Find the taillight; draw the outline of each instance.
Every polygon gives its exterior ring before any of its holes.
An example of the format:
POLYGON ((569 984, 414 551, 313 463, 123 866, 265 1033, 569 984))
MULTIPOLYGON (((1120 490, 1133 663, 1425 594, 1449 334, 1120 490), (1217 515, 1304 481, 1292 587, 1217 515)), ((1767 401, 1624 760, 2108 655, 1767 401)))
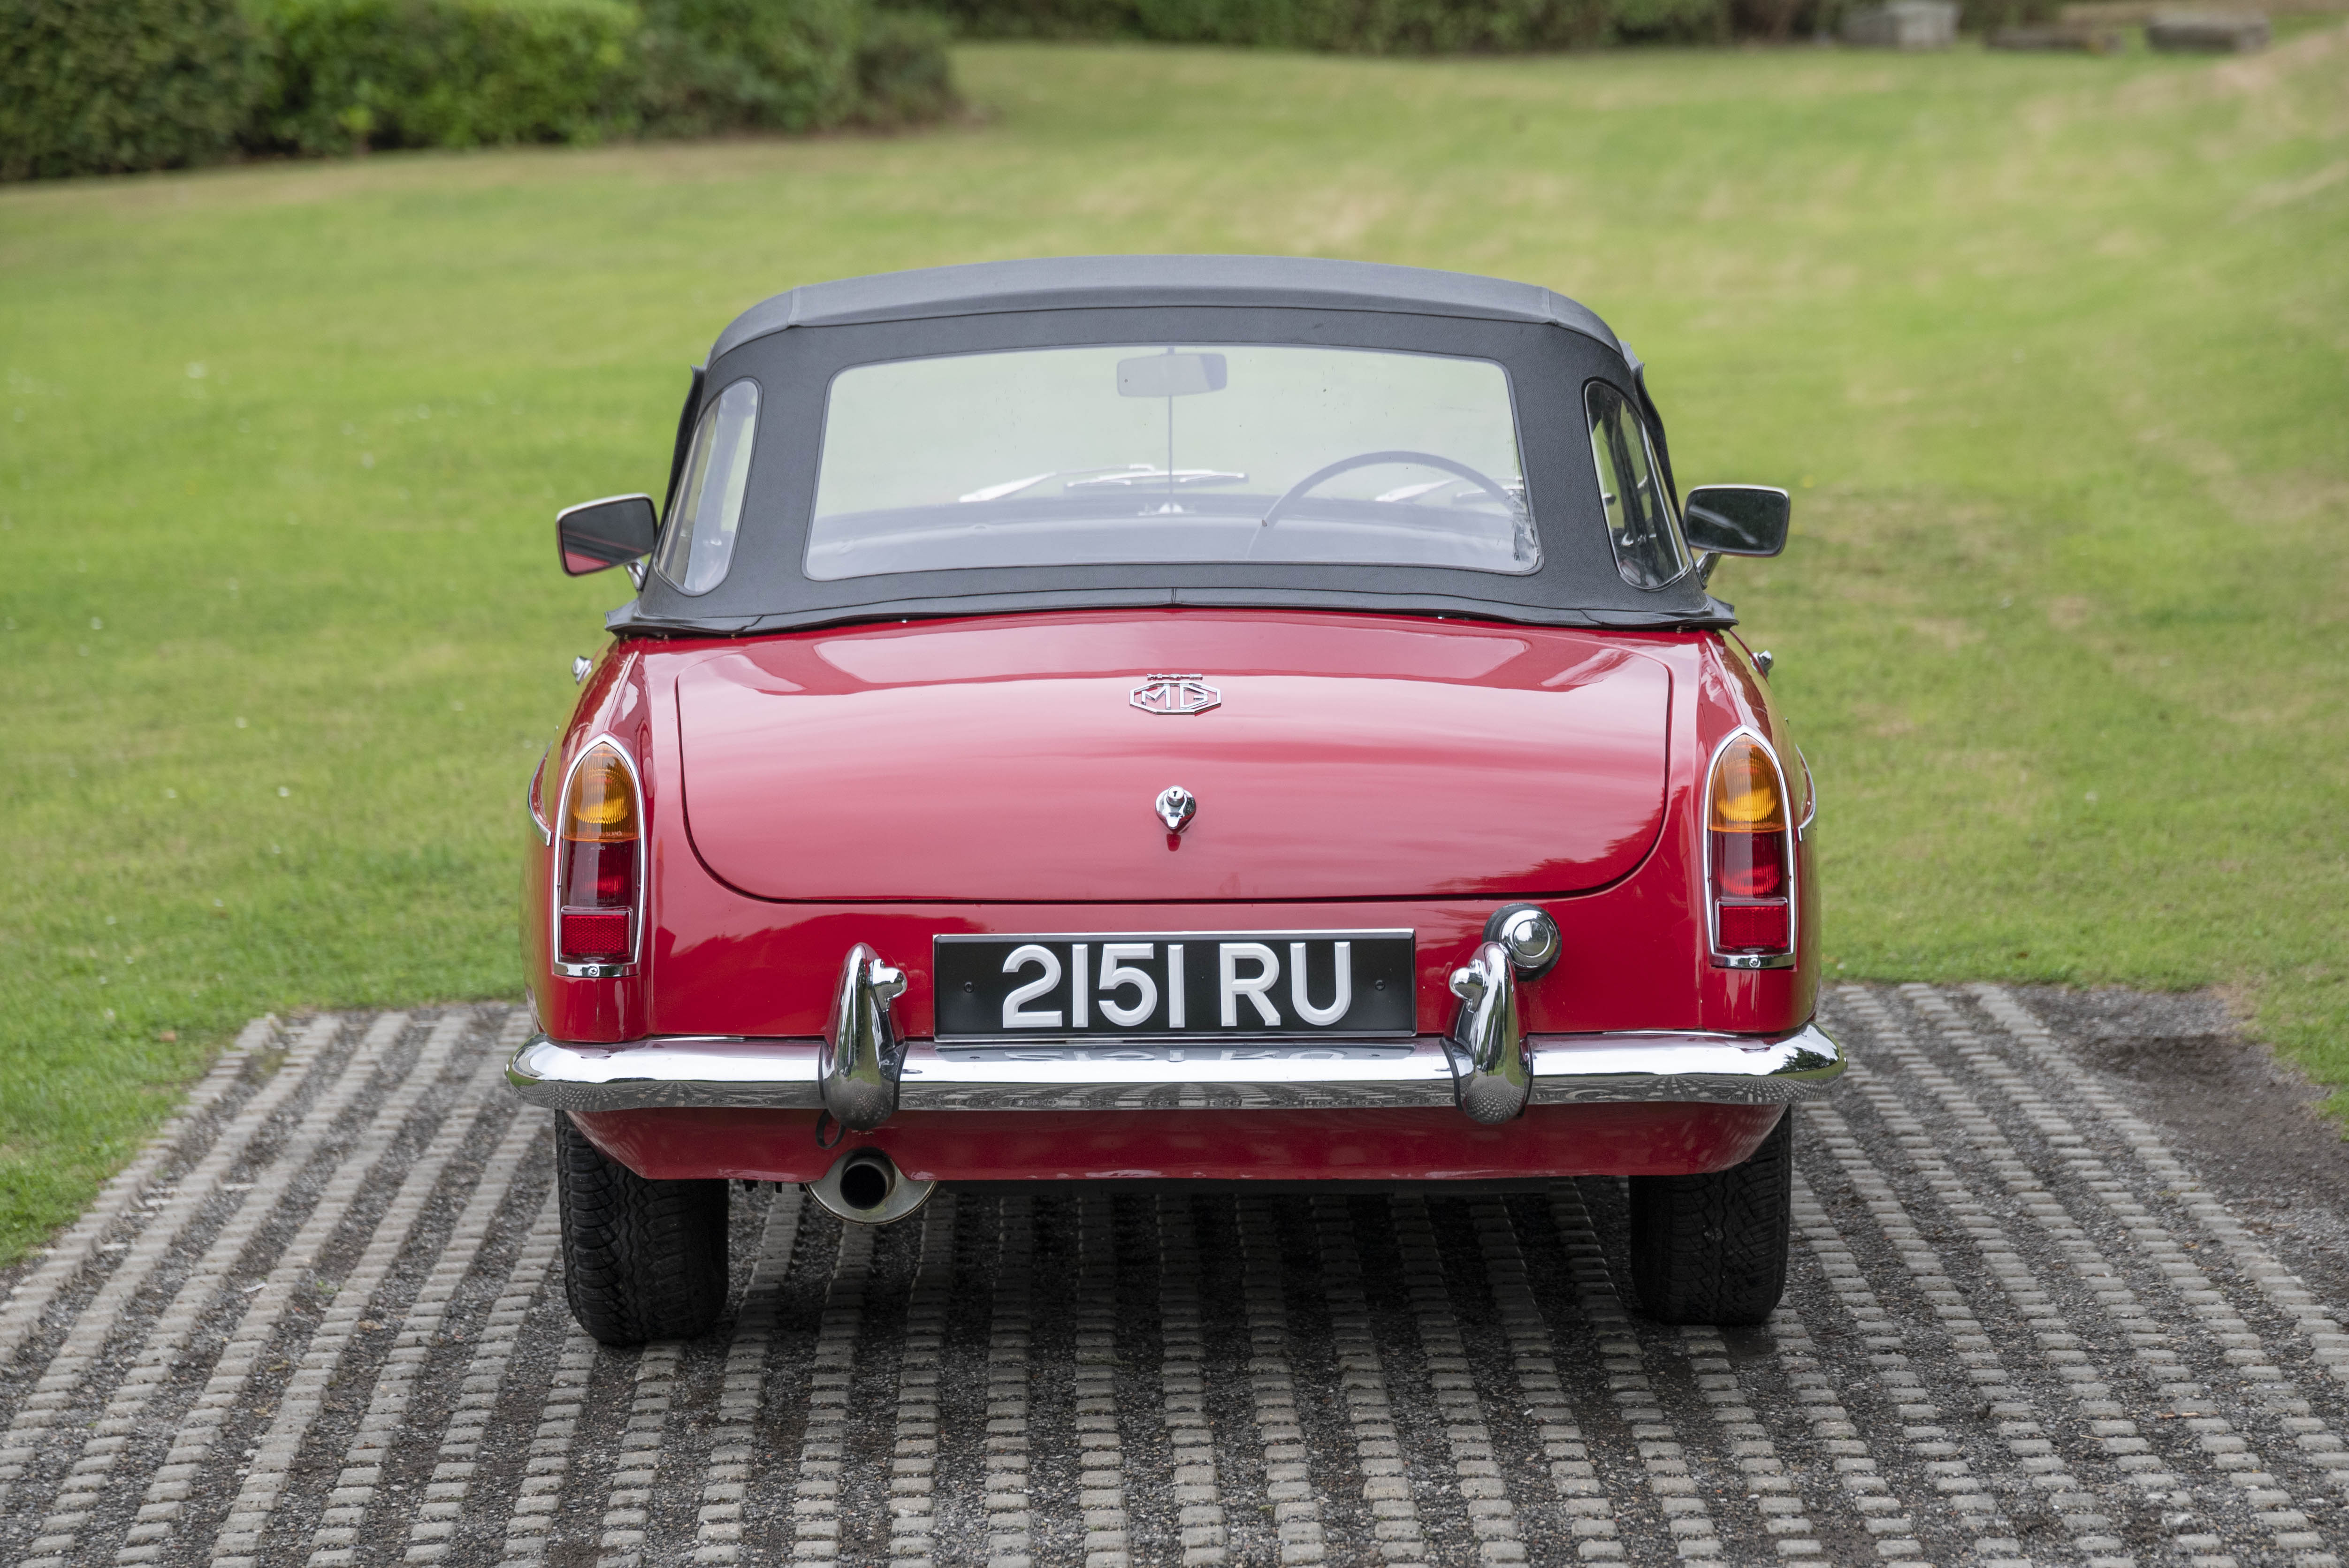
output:
POLYGON ((561 961, 576 964, 623 964, 632 961, 639 888, 640 816, 635 780, 626 760, 610 743, 599 742, 590 748, 574 769, 562 807, 556 866, 557 948, 561 961))
POLYGON ((1792 848, 1784 781, 1775 758, 1757 736, 1742 731, 1717 752, 1708 789, 1708 852, 1714 952, 1730 963, 1781 958, 1792 954, 1794 938, 1792 848))

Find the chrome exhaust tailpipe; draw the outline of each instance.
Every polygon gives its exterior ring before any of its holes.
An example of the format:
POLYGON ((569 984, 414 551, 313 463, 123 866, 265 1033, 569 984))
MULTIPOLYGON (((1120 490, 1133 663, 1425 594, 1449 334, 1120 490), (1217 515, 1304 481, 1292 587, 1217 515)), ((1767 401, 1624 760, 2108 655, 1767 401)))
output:
POLYGON ((937 1183, 907 1178, 881 1150, 861 1147, 843 1155, 819 1181, 807 1184, 805 1191, 825 1210, 846 1222, 872 1225, 887 1224, 910 1217, 928 1201, 937 1183))

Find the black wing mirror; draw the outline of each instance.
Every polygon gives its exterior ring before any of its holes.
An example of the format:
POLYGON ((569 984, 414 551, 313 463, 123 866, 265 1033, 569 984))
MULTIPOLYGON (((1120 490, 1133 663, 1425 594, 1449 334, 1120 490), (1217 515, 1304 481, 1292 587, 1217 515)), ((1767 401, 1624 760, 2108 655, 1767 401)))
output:
POLYGON ((1689 491, 1683 506, 1683 535, 1692 549, 1719 554, 1771 557, 1784 550, 1789 531, 1791 504, 1788 491, 1773 487, 1743 485, 1704 486, 1689 491))
POLYGON ((642 558, 655 547, 658 515, 654 501, 645 494, 611 497, 575 505, 559 512, 556 521, 563 570, 574 577, 597 572, 642 558))

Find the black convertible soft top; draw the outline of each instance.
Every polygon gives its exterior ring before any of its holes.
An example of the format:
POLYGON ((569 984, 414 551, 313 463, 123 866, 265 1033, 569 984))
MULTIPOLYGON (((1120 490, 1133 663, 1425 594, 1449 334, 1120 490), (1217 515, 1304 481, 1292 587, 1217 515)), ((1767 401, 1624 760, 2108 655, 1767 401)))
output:
POLYGON ((1133 605, 1288 606, 1486 617, 1538 624, 1635 628, 1729 624, 1733 616, 1692 573, 1661 589, 1634 589, 1619 574, 1608 542, 1583 406, 1587 382, 1608 380, 1655 419, 1637 360, 1594 312, 1543 286, 1468 274, 1332 259, 1249 256, 1109 256, 990 262, 804 284, 747 309, 721 332, 683 410, 688 428, 705 401, 746 377, 761 388, 758 439, 732 570, 710 593, 689 597, 653 573, 637 598, 607 617, 615 632, 738 634, 874 619, 1133 605), (1299 343, 1472 356, 1502 364, 1517 406, 1528 495, 1544 545, 1541 569, 1525 576, 1423 567, 1257 562, 965 569, 815 581, 803 569, 827 391, 833 376, 859 363, 1046 346, 1173 342, 1299 343))
POLYGON ((1247 255, 1074 257, 994 262, 865 276, 801 286, 748 309, 725 329, 712 348, 712 362, 750 341, 786 329, 1047 311, 1183 306, 1341 310, 1558 325, 1583 334, 1620 356, 1623 347, 1604 322, 1582 304, 1541 286, 1469 274, 1344 260, 1247 255))

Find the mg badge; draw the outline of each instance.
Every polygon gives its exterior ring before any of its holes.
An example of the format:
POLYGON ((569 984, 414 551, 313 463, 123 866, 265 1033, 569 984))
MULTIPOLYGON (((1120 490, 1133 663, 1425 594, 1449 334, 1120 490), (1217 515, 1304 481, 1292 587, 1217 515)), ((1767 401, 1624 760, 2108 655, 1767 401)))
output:
POLYGON ((1218 689, 1206 684, 1201 675, 1160 674, 1148 676, 1130 695, 1130 705, 1149 713, 1163 715, 1191 715, 1220 706, 1221 698, 1218 689))
POLYGON ((1154 809, 1170 833, 1180 833, 1189 823, 1197 811, 1197 799, 1191 792, 1180 786, 1170 786, 1158 795, 1154 803, 1154 809))

